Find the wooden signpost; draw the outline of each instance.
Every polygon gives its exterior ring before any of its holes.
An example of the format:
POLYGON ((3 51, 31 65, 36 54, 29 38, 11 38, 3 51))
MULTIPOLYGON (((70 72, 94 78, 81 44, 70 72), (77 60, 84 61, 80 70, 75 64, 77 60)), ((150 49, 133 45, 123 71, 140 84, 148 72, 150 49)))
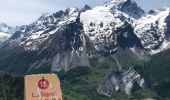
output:
POLYGON ((63 100, 62 98, 62 94, 60 84, 60 82, 56 74, 40 74, 38 75, 29 75, 25 76, 25 89, 24 100, 63 100))

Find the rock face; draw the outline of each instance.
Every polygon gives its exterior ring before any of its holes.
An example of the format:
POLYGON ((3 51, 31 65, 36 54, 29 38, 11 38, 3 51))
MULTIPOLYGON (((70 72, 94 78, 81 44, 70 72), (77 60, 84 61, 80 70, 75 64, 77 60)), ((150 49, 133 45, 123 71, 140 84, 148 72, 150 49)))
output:
POLYGON ((122 5, 121 10, 121 11, 136 19, 138 19, 142 17, 145 13, 144 10, 143 10, 136 4, 137 3, 131 0, 128 0, 122 5))
POLYGON ((86 66, 86 67, 90 66, 88 58, 89 58, 88 55, 89 53, 86 51, 90 48, 86 46, 88 45, 87 40, 85 37, 85 33, 84 35, 83 31, 80 31, 82 27, 81 23, 78 21, 75 23, 70 24, 67 28, 68 32, 64 33, 63 36, 58 38, 64 38, 63 43, 60 41, 57 42, 62 44, 58 45, 58 49, 60 49, 58 53, 55 56, 52 61, 52 71, 58 71, 62 70, 62 69, 66 71, 78 66, 86 66), (77 28, 78 26, 76 25, 79 25, 79 28, 77 28), (72 29, 72 33, 71 31, 72 29), (61 46, 63 47, 60 47, 61 46))
POLYGON ((131 93, 131 91, 135 83, 139 83, 138 84, 141 88, 145 88, 145 83, 144 78, 132 68, 127 69, 129 70, 125 70, 114 72, 110 72, 106 77, 105 81, 99 85, 98 90, 97 88, 98 93, 106 96, 110 96, 114 93, 120 90, 124 92, 128 95, 132 94, 131 93))
MULTIPOLYGON (((168 37, 170 36, 170 10, 169 8, 169 13, 165 20, 165 22, 167 25, 166 32, 165 36, 168 37)), ((170 40, 169 38, 166 39, 170 40)))
POLYGON ((110 96, 116 92, 120 90, 124 92, 128 95, 132 94, 131 93, 132 88, 133 88, 135 83, 137 83, 140 87, 144 89, 145 87, 145 81, 143 77, 137 72, 132 68, 127 69, 123 69, 121 64, 119 62, 118 58, 114 55, 112 56, 111 56, 117 64, 117 71, 112 71, 109 73, 107 75, 104 81, 105 82, 103 82, 98 86, 97 90, 99 94, 107 96, 110 96))
POLYGON ((81 10, 81 12, 85 12, 85 11, 93 9, 88 5, 85 5, 81 10))

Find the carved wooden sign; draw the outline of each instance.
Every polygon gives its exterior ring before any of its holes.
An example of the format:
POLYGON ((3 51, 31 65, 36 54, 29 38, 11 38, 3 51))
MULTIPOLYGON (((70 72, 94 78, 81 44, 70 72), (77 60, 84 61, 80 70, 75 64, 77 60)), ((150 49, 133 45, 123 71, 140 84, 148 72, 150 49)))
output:
POLYGON ((63 100, 62 98, 62 94, 60 84, 60 82, 56 74, 40 74, 38 75, 29 75, 25 76, 25 95, 24 100, 63 100))

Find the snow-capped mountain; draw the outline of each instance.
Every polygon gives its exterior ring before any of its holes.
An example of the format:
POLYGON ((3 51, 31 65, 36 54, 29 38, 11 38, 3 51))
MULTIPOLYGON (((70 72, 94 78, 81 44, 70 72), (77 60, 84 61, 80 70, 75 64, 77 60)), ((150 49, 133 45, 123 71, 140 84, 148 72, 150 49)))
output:
POLYGON ((134 31, 141 41, 144 47, 147 49, 151 50, 151 53, 157 53, 166 48, 167 48, 170 42, 169 43, 169 38, 170 38, 168 34, 169 34, 169 27, 168 23, 170 19, 168 19, 170 15, 169 16, 170 10, 170 8, 165 8, 158 10, 154 10, 148 11, 150 12, 138 20, 135 21, 134 26, 134 31))
MULTIPOLYGON (((101 42, 103 42, 106 35, 106 38, 111 38, 106 41, 113 42, 116 44, 117 40, 113 40, 117 38, 116 34, 112 34, 116 29, 121 27, 125 24, 129 24, 131 26, 132 21, 130 17, 129 19, 128 13, 124 13, 123 8, 124 7, 131 5, 136 5, 135 8, 140 8, 134 2, 127 0, 123 0, 122 2, 113 0, 109 4, 102 6, 98 6, 92 9, 86 5, 83 9, 80 10, 76 8, 70 8, 65 11, 60 11, 55 14, 50 15, 48 14, 43 14, 38 20, 33 23, 29 25, 25 26, 25 28, 21 33, 19 37, 10 39, 5 44, 13 45, 15 43, 20 46, 24 46, 28 51, 28 49, 37 50, 38 48, 37 46, 44 41, 52 34, 53 34, 64 25, 73 21, 78 17, 80 16, 80 19, 84 26, 84 30, 86 35, 90 36, 91 40, 102 38, 101 42), (93 14, 95 16, 90 16, 93 14), (119 6, 119 8, 115 7, 119 6)), ((14 36, 15 36, 19 34, 18 30, 14 36)), ((141 12, 142 10, 141 9, 137 12, 141 12)), ((134 12, 128 11, 132 14, 134 12)), ((97 50, 98 47, 95 45, 97 50)), ((97 43, 94 40, 95 44, 97 43)))
MULTIPOLYGON (((69 8, 64 11, 61 10, 55 13, 51 14, 45 13, 32 23, 27 25, 16 27, 14 33, 11 34, 10 27, 2 28, 3 32, 8 32, 6 33, 13 35, 5 39, 1 51, 5 52, 9 50, 19 49, 23 52, 32 52, 37 53, 34 55, 39 55, 44 56, 41 59, 37 58, 34 58, 39 60, 35 60, 28 64, 29 70, 36 66, 40 66, 44 63, 48 63, 52 70, 67 70, 75 66, 90 66, 88 59, 95 56, 106 56, 113 55, 118 47, 127 48, 136 55, 140 59, 144 58, 145 52, 152 54, 156 53, 168 47, 169 39, 169 13, 169 8, 164 9, 160 10, 153 10, 146 14, 134 1, 130 0, 112 0, 107 2, 102 5, 96 6, 92 8, 86 4, 83 9, 73 8, 69 8), (45 52, 50 54, 48 55, 44 54, 45 52), (76 63, 73 59, 77 59, 76 63)), ((8 71, 8 68, 4 69, 8 71)), ((5 26, 4 24, 0 26, 5 26)))
MULTIPOLYGON (((3 51, 17 49, 21 50, 23 52, 33 52, 43 56, 37 63, 36 60, 31 63, 29 70, 36 66, 40 66, 48 61, 52 69, 59 70, 63 69, 67 70, 73 67, 70 66, 89 66, 88 58, 95 56, 106 56, 114 54, 117 48, 117 47, 128 48, 138 57, 142 59, 145 53, 145 52, 154 53, 157 51, 163 50, 165 46, 169 41, 168 29, 169 21, 169 8, 162 10, 156 10, 150 11, 147 15, 133 0, 113 0, 106 2, 102 5, 96 6, 92 8, 86 4, 83 9, 73 8, 69 8, 64 11, 61 10, 55 13, 51 14, 46 13, 41 16, 31 24, 22 26, 16 27, 14 33, 4 42, 1 50, 3 51), (44 56, 44 52, 52 52, 48 57, 44 56), (76 62, 72 59, 79 59, 81 60, 76 62), (140 49, 143 52, 136 51, 140 49), (80 59, 85 59, 87 60, 82 60, 80 59)), ((5 30, 7 33, 7 29, 10 29, 10 27, 5 30)))
POLYGON ((9 38, 15 30, 15 29, 9 26, 4 23, 1 23, 0 21, 0 47, 1 45, 1 44, 9 38))
MULTIPOLYGON (((140 41, 133 31, 133 28, 131 24, 133 21, 132 19, 128 17, 128 15, 124 13, 117 9, 113 9, 107 6, 97 6, 92 9, 82 13, 81 12, 80 19, 83 24, 85 34, 88 36, 93 43, 95 47, 95 49, 107 55, 114 53, 115 49, 117 46, 126 47, 132 47, 136 46, 137 47, 142 48, 140 41)), ((113 5, 112 6, 113 8, 113 5)))
POLYGON ((135 1, 131 0, 112 0, 107 2, 106 1, 105 6, 111 8, 113 10, 117 9, 118 10, 124 13, 125 13, 131 17, 137 19, 141 18, 145 13, 144 10, 143 10, 137 5, 135 1))
POLYGON ((73 21, 75 21, 79 13, 77 8, 70 8, 65 11, 59 11, 51 15, 47 13, 43 14, 37 19, 39 20, 34 21, 32 24, 24 26, 20 26, 16 32, 10 37, 8 41, 6 41, 4 45, 7 45, 11 47, 15 46, 24 46, 25 48, 25 50, 36 50, 38 49, 38 45, 42 43, 44 41, 51 35, 58 31, 60 28, 61 30, 63 26, 73 21))
POLYGON ((5 33, 9 33, 9 34, 13 32, 14 31, 12 27, 9 26, 4 23, 1 23, 0 21, 0 31, 5 33))
MULTIPOLYGON (((44 14, 40 17, 36 21, 29 25, 24 26, 20 26, 14 34, 14 35, 9 38, 4 44, 4 46, 14 47, 18 46, 22 46, 27 50, 38 50, 38 46, 42 43, 49 38, 50 35, 55 34, 58 30, 62 29, 63 26, 71 22, 73 22, 79 17, 83 25, 83 30, 87 36, 91 39, 94 44, 95 48, 99 50, 104 49, 103 46, 106 45, 112 49, 108 51, 110 52, 114 49, 117 44, 118 39, 120 39, 119 36, 128 36, 128 34, 133 33, 136 38, 135 40, 139 42, 141 41, 142 45, 145 49, 147 49, 152 52, 150 53, 155 53, 159 51, 165 47, 166 44, 167 46, 167 41, 163 42, 164 40, 166 28, 165 18, 168 16, 168 8, 164 10, 154 10, 152 11, 156 13, 150 13, 146 14, 134 1, 130 0, 113 0, 106 2, 102 5, 97 6, 93 8, 92 8, 87 5, 82 9, 73 8, 69 8, 65 11, 59 11, 53 14, 47 14, 49 13, 44 14), (134 32, 127 32, 123 33, 123 35, 118 34, 117 29, 118 30, 122 29, 123 31, 122 27, 125 31, 130 30, 134 32), (160 22, 158 23, 159 28, 156 28, 156 24, 155 23, 159 20, 160 22), (154 29, 158 29, 157 33, 154 29), (149 32, 150 30, 150 34, 146 34, 149 32), (152 19, 154 20, 150 20, 150 18, 152 19), (160 38, 160 34, 162 34, 161 36, 160 38), (137 40, 138 38, 141 40, 137 40)), ((139 47, 140 43, 136 44, 138 45, 134 44, 139 47)))

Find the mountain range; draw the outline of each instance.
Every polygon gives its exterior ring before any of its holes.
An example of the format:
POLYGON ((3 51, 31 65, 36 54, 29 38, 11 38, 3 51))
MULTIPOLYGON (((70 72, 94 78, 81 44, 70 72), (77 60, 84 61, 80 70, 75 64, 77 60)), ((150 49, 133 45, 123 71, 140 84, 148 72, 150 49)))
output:
MULTIPOLYGON (((86 98, 88 100, 94 100, 95 95, 105 95, 106 97, 101 97, 97 100, 103 100, 112 98, 117 98, 116 94, 123 96, 120 100, 124 97, 127 98, 123 93, 118 93, 121 91, 128 95, 130 99, 135 98, 139 99, 152 98, 160 99, 163 98, 157 91, 153 89, 152 85, 154 81, 147 76, 147 73, 152 73, 152 70, 146 69, 151 72, 146 72, 145 68, 148 65, 152 65, 152 57, 168 50, 170 47, 170 8, 166 7, 161 9, 150 10, 149 12, 145 12, 142 8, 138 6, 136 2, 132 0, 111 0, 100 5, 93 7, 86 5, 82 9, 74 8, 69 8, 64 11, 62 10, 56 12, 52 14, 45 13, 32 23, 27 25, 12 27, 0 22, 0 70, 18 75, 22 75, 40 73, 49 73, 54 72, 58 74, 63 84, 63 91, 66 92, 65 98, 70 98, 77 99, 73 95, 77 95, 73 88, 66 89, 69 84, 76 89, 77 83, 84 84, 86 79, 86 85, 81 85, 86 87, 87 83, 91 86, 94 92, 93 95, 87 94, 85 95, 90 95, 89 98, 81 94, 82 98, 86 98), (137 91, 134 89, 138 89, 135 96, 133 98, 133 91, 137 91), (68 93, 67 91, 74 91, 73 94, 68 93), (153 94, 150 96, 143 93, 153 94)), ((86 93, 83 87, 77 87, 82 93, 86 93)), ((169 82, 169 78, 167 78, 167 83, 169 82)))

